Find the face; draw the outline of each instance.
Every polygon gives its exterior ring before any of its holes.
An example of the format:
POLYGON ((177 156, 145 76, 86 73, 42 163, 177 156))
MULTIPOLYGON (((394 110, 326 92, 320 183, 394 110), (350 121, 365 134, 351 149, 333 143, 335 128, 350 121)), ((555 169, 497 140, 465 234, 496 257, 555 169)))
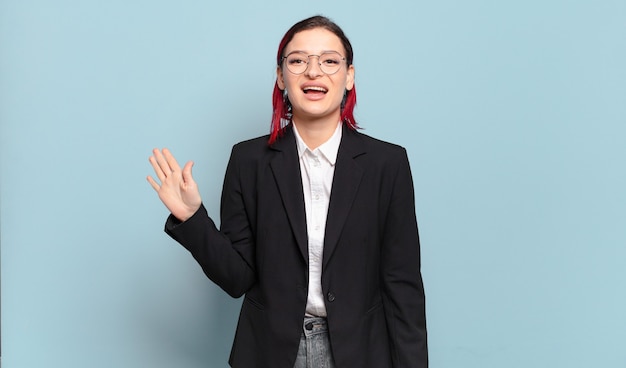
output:
MULTIPOLYGON (((340 106, 346 89, 351 90, 354 84, 354 68, 351 64, 348 68, 344 60, 338 71, 330 75, 326 74, 321 70, 317 56, 311 56, 307 67, 303 74, 296 75, 289 71, 283 61, 277 70, 277 82, 280 89, 286 90, 292 106, 293 119, 297 122, 307 120, 326 120, 338 122, 340 118, 340 106)), ((327 52, 336 52, 345 58, 345 51, 340 39, 334 33, 322 28, 318 28, 298 32, 286 46, 283 55, 288 55, 295 51, 302 52, 306 55, 320 55, 327 52)))

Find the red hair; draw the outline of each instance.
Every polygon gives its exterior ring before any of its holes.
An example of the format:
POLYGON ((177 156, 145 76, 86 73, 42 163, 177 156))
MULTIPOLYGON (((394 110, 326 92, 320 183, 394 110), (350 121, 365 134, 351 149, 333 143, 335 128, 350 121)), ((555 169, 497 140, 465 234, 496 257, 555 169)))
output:
MULTIPOLYGON (((352 65, 353 59, 353 51, 350 42, 339 26, 326 17, 320 16, 315 16, 301 21, 293 25, 286 33, 280 42, 277 54, 277 64, 280 68, 282 61, 284 49, 297 33, 306 30, 318 28, 323 28, 335 34, 341 41, 346 53, 346 58, 347 66, 352 65)), ((273 111, 268 144, 273 144, 282 134, 285 128, 291 121, 292 116, 291 109, 291 105, 287 97, 278 85, 278 81, 276 81, 273 92, 272 99, 273 111)), ((356 89, 354 84, 352 90, 347 90, 342 102, 340 120, 350 128, 354 130, 358 128, 353 112, 356 105, 356 89)))

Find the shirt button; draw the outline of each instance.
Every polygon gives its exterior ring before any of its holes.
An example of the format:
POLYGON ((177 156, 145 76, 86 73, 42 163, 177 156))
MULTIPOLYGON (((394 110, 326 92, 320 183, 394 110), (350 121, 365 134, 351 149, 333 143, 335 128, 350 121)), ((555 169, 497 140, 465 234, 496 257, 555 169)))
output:
POLYGON ((319 194, 315 193, 314 195, 314 199, 317 200, 319 200, 320 197, 319 194))
POLYGON ((335 295, 331 292, 330 291, 327 295, 327 299, 329 302, 333 302, 335 299, 335 295))

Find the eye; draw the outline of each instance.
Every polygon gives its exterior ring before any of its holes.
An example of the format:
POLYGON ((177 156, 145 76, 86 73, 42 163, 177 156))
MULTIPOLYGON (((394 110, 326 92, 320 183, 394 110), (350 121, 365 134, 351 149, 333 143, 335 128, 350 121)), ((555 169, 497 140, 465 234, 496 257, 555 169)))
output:
POLYGON ((333 54, 328 54, 320 56, 320 63, 331 66, 337 65, 341 63, 342 58, 337 54, 331 53, 333 54))
POLYGON ((308 60, 305 56, 297 54, 295 54, 287 56, 287 63, 290 65, 297 65, 306 64, 308 60))

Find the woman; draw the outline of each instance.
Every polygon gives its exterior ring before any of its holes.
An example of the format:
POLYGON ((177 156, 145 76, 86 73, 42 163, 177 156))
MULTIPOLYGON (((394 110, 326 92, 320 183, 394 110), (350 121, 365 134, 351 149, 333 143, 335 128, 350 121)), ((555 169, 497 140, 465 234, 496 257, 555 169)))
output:
POLYGON ((277 61, 277 78, 273 97, 274 113, 270 135, 239 143, 233 147, 224 182, 221 206, 221 230, 217 228, 205 210, 188 162, 182 169, 168 150, 154 150, 150 160, 158 180, 147 178, 171 213, 166 224, 166 232, 191 252, 209 278, 234 298, 245 295, 229 362, 232 367, 374 367, 427 367, 427 355, 424 294, 420 271, 419 242, 415 215, 413 185, 406 151, 401 147, 373 139, 356 131, 353 109, 356 102, 352 45, 340 28, 326 17, 316 16, 297 23, 285 35, 279 46, 277 61))

